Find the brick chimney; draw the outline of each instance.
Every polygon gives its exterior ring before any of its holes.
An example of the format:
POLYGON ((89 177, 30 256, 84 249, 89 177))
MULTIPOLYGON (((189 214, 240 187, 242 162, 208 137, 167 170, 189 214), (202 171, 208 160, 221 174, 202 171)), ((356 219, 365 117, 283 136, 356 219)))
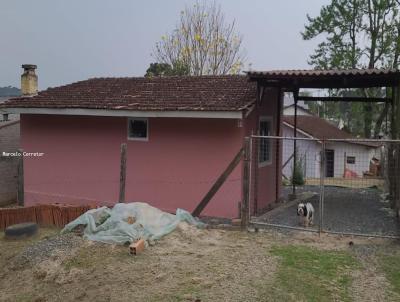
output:
POLYGON ((37 94, 38 90, 38 78, 36 74, 35 75, 35 70, 38 66, 31 64, 23 64, 22 67, 24 69, 24 73, 21 76, 21 91, 23 96, 32 96, 37 94))

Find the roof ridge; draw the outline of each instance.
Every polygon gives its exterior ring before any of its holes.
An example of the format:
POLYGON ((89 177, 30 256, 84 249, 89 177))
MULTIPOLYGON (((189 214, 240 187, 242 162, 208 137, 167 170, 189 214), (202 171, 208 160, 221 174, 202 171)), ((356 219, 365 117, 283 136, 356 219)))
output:
MULTIPOLYGON (((304 127, 304 125, 299 124, 299 120, 304 119, 316 119, 322 122, 336 131, 341 132, 352 137, 346 137, 348 138, 356 138, 353 134, 345 130, 339 128, 325 119, 318 116, 312 115, 301 115, 297 116, 297 128, 301 129, 302 131, 306 132, 314 137, 321 139, 324 138, 324 135, 320 136, 319 135, 315 135, 315 133, 311 133, 309 132, 322 131, 325 129, 318 127, 318 129, 313 129, 312 127, 317 126, 314 123, 311 128, 307 127, 304 127), (312 129, 315 131, 310 131, 310 129, 312 129)), ((292 120, 294 123, 294 115, 284 115, 283 118, 284 121, 292 125, 291 121, 292 120), (290 121, 284 117, 292 119, 290 121)), ((310 126, 312 125, 308 125, 306 126, 310 126)))
POLYGON ((160 76, 148 76, 150 77, 142 76, 118 76, 114 77, 110 76, 100 77, 91 77, 86 80, 82 80, 78 82, 85 81, 95 79, 150 79, 173 79, 200 78, 230 78, 234 77, 241 78, 247 78, 247 74, 222 74, 220 75, 182 75, 160 76))

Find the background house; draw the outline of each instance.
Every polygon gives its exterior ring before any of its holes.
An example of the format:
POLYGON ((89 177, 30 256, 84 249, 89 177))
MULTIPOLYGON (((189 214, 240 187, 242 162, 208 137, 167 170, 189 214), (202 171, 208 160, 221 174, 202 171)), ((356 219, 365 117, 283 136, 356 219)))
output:
MULTIPOLYGON (((290 105, 285 106, 283 111, 283 115, 290 116, 294 116, 295 114, 295 106, 294 104, 290 104, 290 105)), ((300 105, 297 105, 297 114, 298 116, 301 115, 309 116, 314 115, 308 109, 300 105)))
MULTIPOLYGON (((341 142, 328 142, 326 145, 326 158, 325 177, 344 177, 346 169, 352 172, 352 177, 362 177, 364 172, 369 171, 370 162, 373 157, 380 158, 380 150, 376 144, 364 142, 351 142, 343 141, 341 142)), ((297 118, 297 137, 319 139, 325 138, 336 139, 349 139, 354 138, 350 133, 339 129, 329 122, 321 118, 310 115, 299 115, 297 118)), ((320 178, 320 163, 321 141, 298 140, 297 144, 298 158, 301 162, 303 170, 303 176, 306 178, 320 178)), ((285 140, 283 144, 283 163, 287 163, 283 168, 283 173, 287 178, 291 177, 293 169, 293 140, 285 140)), ((283 137, 293 137, 294 121, 294 116, 288 115, 283 115, 283 137)))
MULTIPOLYGON (((43 152, 43 157, 24 157, 25 204, 56 202, 75 204, 84 203, 113 204, 119 199, 120 143, 127 143, 126 201, 145 201, 161 209, 172 212, 178 207, 192 211, 243 146, 244 137, 253 133, 261 133, 267 135, 278 135, 280 127, 279 105, 282 100, 277 89, 267 90, 257 102, 257 85, 243 76, 210 76, 190 77, 127 78, 97 78, 45 90, 37 94, 13 99, 3 105, 8 111, 21 114, 21 144, 25 152, 43 152)), ((266 142, 260 149, 260 157, 254 168, 258 170, 262 178, 256 192, 258 203, 251 205, 253 211, 265 208, 279 197, 281 177, 281 157, 276 151, 277 146, 266 142)), ((207 216, 238 217, 238 204, 242 199, 242 167, 240 164, 229 177, 202 214, 207 216)), ((24 65, 29 71, 31 76, 35 66, 24 65)), ((24 94, 35 94, 27 90, 24 94)))

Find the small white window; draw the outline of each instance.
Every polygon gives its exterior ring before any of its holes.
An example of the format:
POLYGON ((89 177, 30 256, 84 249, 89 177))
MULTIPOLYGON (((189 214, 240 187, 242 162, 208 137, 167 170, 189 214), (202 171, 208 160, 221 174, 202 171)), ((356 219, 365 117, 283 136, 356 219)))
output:
POLYGON ((356 157, 354 156, 347 156, 347 164, 355 164, 356 162, 356 157))
MULTIPOLYGON (((259 144, 259 162, 260 166, 263 166, 268 164, 271 163, 272 152, 271 143, 271 139, 265 138, 261 138, 259 144)), ((262 136, 270 136, 272 133, 272 118, 270 117, 261 117, 259 123, 259 135, 262 136)))
POLYGON ((129 118, 128 121, 128 139, 131 140, 138 140, 147 141, 148 139, 148 119, 144 118, 129 118))

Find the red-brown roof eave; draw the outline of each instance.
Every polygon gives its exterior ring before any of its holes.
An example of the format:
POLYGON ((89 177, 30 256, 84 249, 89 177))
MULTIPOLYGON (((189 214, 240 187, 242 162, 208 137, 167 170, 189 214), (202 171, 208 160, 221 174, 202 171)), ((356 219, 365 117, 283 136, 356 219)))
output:
POLYGON ((30 97, 21 97, 13 98, 0 106, 4 108, 70 108, 93 109, 148 111, 244 111, 256 101, 256 84, 248 81, 247 76, 210 76, 162 77, 146 78, 142 77, 136 78, 101 78, 91 79, 41 91, 38 95, 30 97))

